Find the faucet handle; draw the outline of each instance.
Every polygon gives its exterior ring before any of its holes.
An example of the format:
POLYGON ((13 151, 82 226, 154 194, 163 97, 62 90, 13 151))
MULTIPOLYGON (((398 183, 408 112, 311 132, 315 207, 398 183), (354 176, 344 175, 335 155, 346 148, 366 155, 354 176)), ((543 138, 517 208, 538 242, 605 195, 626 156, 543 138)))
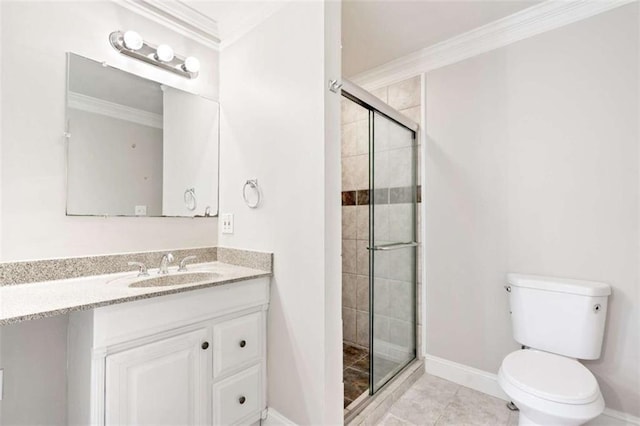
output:
POLYGON ((139 269, 138 277, 143 276, 147 276, 149 275, 145 264, 141 262, 130 261, 128 264, 130 266, 137 266, 139 269))
POLYGON ((183 272, 187 271, 186 263, 189 261, 197 259, 197 256, 192 255, 184 258, 180 261, 178 272, 183 272))

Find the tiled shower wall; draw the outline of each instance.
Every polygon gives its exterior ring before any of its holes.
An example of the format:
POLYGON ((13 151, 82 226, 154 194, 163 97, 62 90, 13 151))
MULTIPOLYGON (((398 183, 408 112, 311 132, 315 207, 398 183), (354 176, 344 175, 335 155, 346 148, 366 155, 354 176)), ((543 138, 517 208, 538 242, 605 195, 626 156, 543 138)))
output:
MULTIPOLYGON (((367 110, 352 102, 343 98, 342 103, 342 251, 343 338, 345 342, 363 347, 369 347, 369 262, 367 249, 369 234, 369 134, 367 110)), ((414 121, 420 123, 421 105, 421 89, 420 76, 372 91, 373 94, 414 121)), ((394 302, 401 302, 390 291, 376 302, 388 306, 391 315, 394 308, 394 302)), ((421 260, 421 248, 418 248, 418 282, 420 282, 421 260)), ((421 204, 419 202, 416 216, 419 222, 421 204)), ((418 169, 418 183, 421 175, 419 162, 418 169)), ((420 299, 420 285, 418 285, 418 299, 420 299)), ((418 318, 420 319, 420 309, 418 308, 418 318)), ((403 204, 397 204, 393 207, 399 207, 403 204)), ((420 347, 419 340, 416 347, 420 347)))

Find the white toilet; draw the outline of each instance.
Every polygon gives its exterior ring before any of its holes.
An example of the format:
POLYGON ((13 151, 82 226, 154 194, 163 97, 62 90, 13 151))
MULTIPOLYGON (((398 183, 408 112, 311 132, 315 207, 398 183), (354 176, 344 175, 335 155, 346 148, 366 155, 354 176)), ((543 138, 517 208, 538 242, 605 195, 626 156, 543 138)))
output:
POLYGON ((591 372, 577 360, 582 359, 596 359, 600 357, 605 324, 608 298, 611 292, 610 286, 602 283, 517 274, 508 274, 507 279, 514 339, 528 348, 509 353, 503 361, 498 374, 498 383, 519 409, 519 425, 581 425, 601 414, 605 406, 597 381, 591 372))

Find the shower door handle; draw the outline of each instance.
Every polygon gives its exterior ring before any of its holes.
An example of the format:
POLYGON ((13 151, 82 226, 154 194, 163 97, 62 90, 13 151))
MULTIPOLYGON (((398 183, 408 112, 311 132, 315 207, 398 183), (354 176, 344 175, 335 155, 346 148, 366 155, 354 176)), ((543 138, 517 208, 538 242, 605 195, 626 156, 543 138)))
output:
POLYGON ((377 251, 383 251, 394 250, 403 248, 414 247, 418 246, 418 242, 397 242, 399 243, 394 243, 379 245, 371 247, 367 247, 368 250, 377 251))

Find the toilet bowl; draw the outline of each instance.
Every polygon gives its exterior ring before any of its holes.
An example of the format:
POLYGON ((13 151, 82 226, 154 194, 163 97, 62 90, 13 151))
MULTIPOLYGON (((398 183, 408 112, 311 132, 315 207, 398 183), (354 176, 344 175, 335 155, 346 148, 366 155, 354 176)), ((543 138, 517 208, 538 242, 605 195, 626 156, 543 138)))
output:
POLYGON ((520 410, 519 425, 569 426, 581 425, 595 418, 603 412, 605 403, 595 377, 578 359, 596 359, 600 357, 605 327, 608 297, 611 293, 611 287, 604 283, 530 275, 508 274, 505 288, 509 294, 509 304, 515 342, 530 348, 512 352, 505 357, 499 370, 498 379, 500 386, 520 410))
POLYGON ((521 350, 510 353, 504 360, 498 374, 498 383, 520 410, 519 425, 572 426, 582 425, 600 415, 604 409, 604 401, 597 382, 592 373, 578 361, 567 357, 535 350, 521 350))

